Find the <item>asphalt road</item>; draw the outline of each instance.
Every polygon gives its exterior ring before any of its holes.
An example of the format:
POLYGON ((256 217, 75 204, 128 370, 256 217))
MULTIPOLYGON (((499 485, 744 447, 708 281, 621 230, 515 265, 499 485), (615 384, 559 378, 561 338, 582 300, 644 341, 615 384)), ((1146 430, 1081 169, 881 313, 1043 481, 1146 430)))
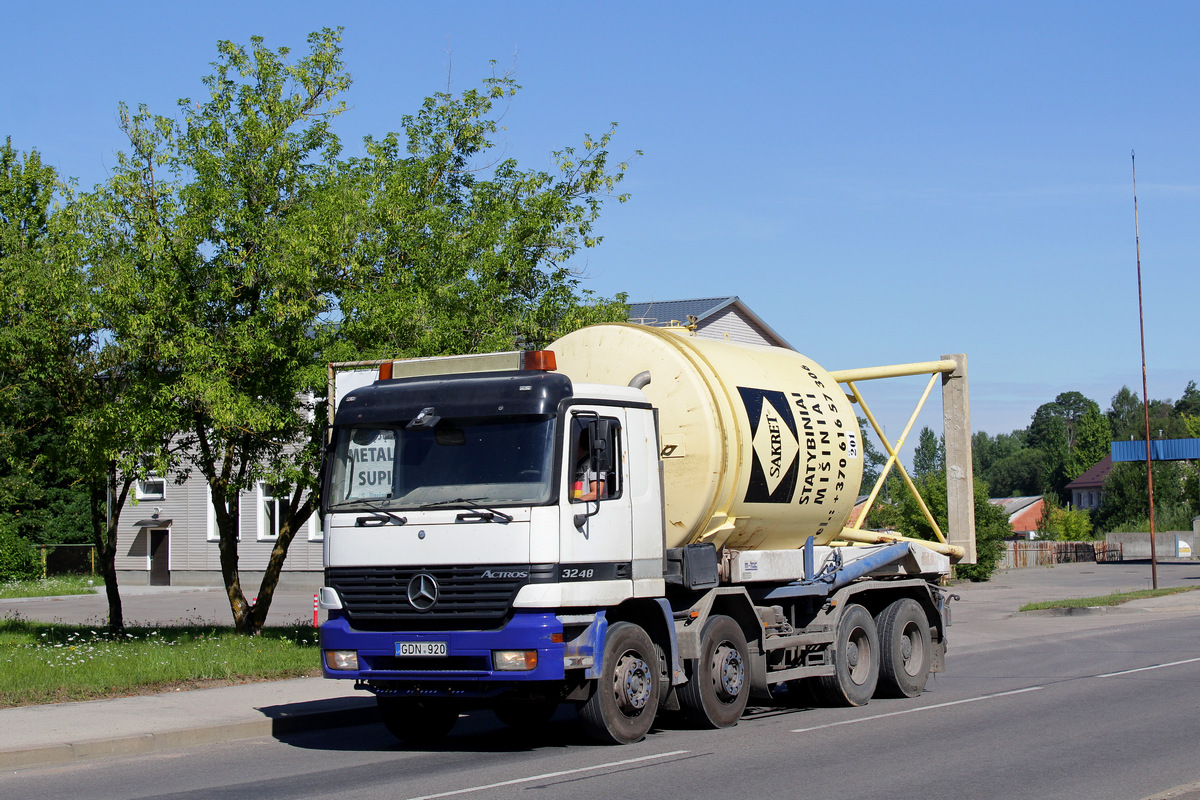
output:
MULTIPOLYGON (((856 709, 755 708, 735 729, 699 732, 668 721, 641 743, 619 748, 596 747, 585 740, 565 708, 539 738, 521 738, 483 711, 465 716, 449 739, 434 749, 407 749, 376 725, 277 739, 259 739, 125 759, 114 759, 0 775, 0 797, 106 798, 389 798, 447 797, 478 798, 710 798, 831 796, 837 798, 1039 798, 1136 800, 1200 779, 1200 614, 1191 608, 1079 617, 1014 617, 997 598, 1024 591, 1020 575, 964 597, 954 628, 947 673, 934 676, 926 693, 914 700, 878 700, 856 709)), ((1194 568, 1179 579, 1194 582, 1194 568)))

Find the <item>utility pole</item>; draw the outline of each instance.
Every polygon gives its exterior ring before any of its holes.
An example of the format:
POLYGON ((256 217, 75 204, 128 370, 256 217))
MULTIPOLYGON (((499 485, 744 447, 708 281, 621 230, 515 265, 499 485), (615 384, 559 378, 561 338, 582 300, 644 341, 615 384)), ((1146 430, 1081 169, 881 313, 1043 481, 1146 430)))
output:
POLYGON ((1135 221, 1135 245, 1137 265, 1139 324, 1141 343, 1141 355, 1145 433, 1150 539, 1152 583, 1152 589, 1158 589, 1157 573, 1156 542, 1152 465, 1150 435, 1149 404, 1147 384, 1141 269, 1140 262, 1140 232, 1138 218, 1136 187, 1136 168, 1135 153, 1131 152, 1131 160, 1133 172, 1133 190, 1135 221))

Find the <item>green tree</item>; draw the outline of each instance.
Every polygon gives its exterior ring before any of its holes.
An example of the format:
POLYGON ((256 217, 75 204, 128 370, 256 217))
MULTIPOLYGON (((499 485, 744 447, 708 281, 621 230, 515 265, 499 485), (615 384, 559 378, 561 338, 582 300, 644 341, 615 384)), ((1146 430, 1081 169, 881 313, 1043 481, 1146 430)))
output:
POLYGON ((70 226, 63 223, 61 203, 69 200, 70 188, 61 182, 53 169, 42 163, 39 152, 19 153, 7 139, 0 149, 0 527, 38 544, 85 541, 88 529, 86 491, 70 468, 73 457, 67 445, 62 409, 76 379, 77 365, 87 358, 90 335, 78 312, 82 294, 80 266, 70 258, 74 240, 70 226))
POLYGON ((584 323, 622 316, 623 304, 582 293, 567 261, 572 254, 599 241, 591 231, 604 195, 618 183, 625 165, 608 168, 605 137, 585 140, 583 153, 559 152, 560 175, 521 172, 513 161, 498 162, 489 178, 481 157, 496 126, 491 103, 517 89, 507 78, 493 78, 460 96, 434 95, 415 116, 404 118, 406 140, 396 133, 366 141, 367 157, 343 161, 331 125, 351 80, 342 63, 339 32, 327 29, 309 36, 309 53, 293 63, 286 48, 270 51, 257 36, 248 48, 221 41, 203 101, 180 100, 180 120, 120 109, 131 152, 120 154, 111 179, 86 201, 97 299, 126 387, 135 387, 143 440, 122 453, 127 471, 158 430, 171 427, 175 434, 151 450, 159 474, 200 474, 209 486, 215 513, 223 578, 237 630, 255 634, 264 624, 290 542, 313 510, 325 414, 327 361, 509 349, 518 343, 539 344, 584 323), (247 601, 238 570, 239 497, 260 483, 289 487, 273 549, 254 606, 247 601))
MULTIPOLYGON (((977 478, 974 483, 975 529, 977 563, 955 565, 955 573, 958 577, 976 581, 988 580, 997 568, 1004 549, 1004 540, 1012 534, 1007 518, 1002 509, 989 503, 987 486, 977 478)), ((893 503, 880 505, 872 509, 866 521, 867 527, 874 529, 886 528, 896 530, 907 536, 934 541, 935 535, 916 500, 905 488, 897 487, 893 503)), ((948 522, 946 477, 943 471, 924 475, 913 479, 918 491, 942 531, 946 530, 948 522)))
POLYGON ((1107 417, 1101 413, 1097 404, 1091 403, 1077 421, 1075 428, 1074 446, 1069 453, 1066 465, 1066 478, 1073 480, 1085 472, 1110 453, 1112 437, 1107 417))
MULTIPOLYGON (((1124 526, 1139 526, 1148 531, 1149 505, 1145 462, 1116 463, 1103 484, 1104 499, 1096 521, 1098 530, 1111 531, 1124 526)), ((1173 516, 1189 519, 1196 515, 1197 477, 1195 465, 1177 461, 1154 461, 1153 465, 1156 529, 1166 530, 1157 523, 1175 509, 1173 516)))
POLYGON ((1142 404, 1137 394, 1130 390, 1128 386, 1124 386, 1112 397, 1109 409, 1106 413, 1110 423, 1110 429, 1115 440, 1144 439, 1145 435, 1145 427, 1142 404))
POLYGON ((992 497, 1009 497, 1038 495, 1042 492, 1043 479, 1046 473, 1045 456, 1042 450, 1035 448, 1023 448, 993 463, 981 476, 992 497))
POLYGON ((1025 430, 1021 430, 1006 434, 999 434, 994 437, 983 431, 977 431, 972 434, 972 451, 974 463, 974 471, 976 475, 983 475, 997 462, 1025 448, 1025 430))
POLYGON ((1200 438, 1200 415, 1195 415, 1184 413, 1181 417, 1185 425, 1188 437, 1193 438, 1200 438))
MULTIPOLYGON (((1145 440, 1146 432, 1145 409, 1137 394, 1124 385, 1119 392, 1113 396, 1110 408, 1106 413, 1110 423, 1111 434, 1114 440, 1145 440)), ((1177 413, 1175 404, 1168 400, 1151 400, 1149 405, 1150 435, 1151 439, 1164 438, 1184 438, 1188 436, 1187 427, 1181 415, 1183 410, 1177 413)), ((1188 400, 1185 404, 1185 408, 1191 409, 1190 395, 1188 400)))
MULTIPOLYGON (((272 52, 256 36, 249 49, 221 41, 205 101, 180 100, 180 121, 121 106, 121 121, 131 152, 119 154, 111 179, 89 200, 98 302, 122 365, 122 384, 136 388, 139 417, 173 431, 174 456, 161 443, 155 458, 161 471, 202 476, 209 486, 219 537, 220 564, 236 629, 253 634, 263 626, 290 542, 313 510, 325 382, 322 355, 331 342, 330 311, 334 269, 344 261, 349 233, 344 191, 334 162, 340 146, 329 125, 344 106, 335 98, 349 85, 335 31, 311 35, 309 53, 292 65, 286 48, 272 52), (243 591, 238 565, 239 495, 262 482, 289 487, 277 537, 254 606, 243 591)), ((127 465, 142 454, 128 447, 122 454, 127 465)))
POLYGON ((1070 509, 1062 507, 1054 497, 1045 497, 1042 515, 1039 521, 1039 533, 1042 538, 1063 541, 1082 541, 1092 538, 1093 527, 1090 514, 1080 509, 1070 509))
POLYGON ((1200 416, 1200 389, 1198 389, 1195 381, 1189 381, 1180 399, 1174 405, 1174 413, 1181 416, 1200 416))
POLYGON ((859 416, 857 420, 862 434, 864 465, 861 483, 861 491, 865 494, 869 492, 878 479, 881 469, 887 461, 887 455, 875 445, 873 433, 866 418, 859 416))
POLYGON ((0 316, 0 374, 4 390, 0 394, 0 459, 3 463, 4 506, 18 524, 0 526, 41 542, 83 542, 90 538, 96 548, 108 598, 110 631, 122 630, 123 616, 115 567, 117 519, 136 472, 119 470, 112 451, 114 441, 127 442, 138 426, 98 379, 104 375, 99 316, 92 301, 96 291, 85 268, 86 246, 80 234, 80 211, 70 187, 60 182, 52 169, 42 165, 36 151, 20 158, 8 142, 0 152, 0 316))
POLYGON ((944 448, 944 441, 940 439, 934 431, 928 427, 923 427, 919 434, 918 443, 914 451, 913 462, 914 477, 924 476, 936 473, 943 470, 945 461, 944 448))
POLYGON ((600 300, 579 288, 579 277, 567 264, 576 251, 600 242, 593 230, 604 197, 612 193, 624 174, 625 162, 610 167, 607 149, 613 130, 598 138, 585 137, 582 151, 566 148, 554 154, 558 172, 522 171, 511 158, 486 169, 497 125, 492 104, 513 95, 519 88, 508 77, 485 79, 482 90, 469 90, 456 97, 441 92, 427 99, 418 113, 402 117, 404 132, 366 141, 367 157, 350 162, 369 214, 337 299, 344 318, 339 351, 352 358, 416 356, 508 350, 520 346, 539 348, 581 325, 628 318, 623 295, 614 301, 600 300))
POLYGON ((1027 430, 1018 430, 1008 434, 999 434, 993 437, 982 431, 973 434, 972 439, 975 475, 986 484, 992 497, 1027 496, 1040 493, 1044 466, 1044 454, 1040 450, 1026 446, 1027 430))
POLYGON ((1028 446, 1041 450, 1043 455, 1043 468, 1040 493, 1052 493, 1061 500, 1065 498, 1065 487, 1069 482, 1101 459, 1107 450, 1107 443, 1111 435, 1107 420, 1101 415, 1098 404, 1078 392, 1066 392, 1058 395, 1054 401, 1040 406, 1033 416, 1027 437, 1028 446))

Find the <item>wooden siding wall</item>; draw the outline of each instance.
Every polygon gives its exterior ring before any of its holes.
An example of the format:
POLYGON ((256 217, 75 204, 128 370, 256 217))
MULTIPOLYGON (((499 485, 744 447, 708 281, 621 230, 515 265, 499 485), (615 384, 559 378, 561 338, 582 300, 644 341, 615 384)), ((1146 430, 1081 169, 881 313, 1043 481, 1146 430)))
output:
MULTIPOLYGON (((168 540, 170 571, 220 571, 218 542, 207 540, 208 522, 208 495, 205 481, 192 476, 181 486, 168 479, 163 500, 142 500, 136 505, 129 501, 121 514, 116 565, 117 570, 148 571, 149 533, 157 527, 139 527, 136 523, 152 519, 155 508, 160 509, 159 519, 170 520, 168 540)), ((265 570, 275 541, 257 539, 257 517, 258 491, 244 492, 241 498, 239 568, 248 572, 265 570)), ((322 567, 322 541, 309 539, 314 519, 310 518, 292 541, 284 571, 320 571, 322 567)))
POLYGON ((734 342, 761 345, 774 345, 775 343, 763 329, 748 319, 738 314, 735 308, 729 307, 702 321, 697 332, 700 337, 715 339, 727 339, 734 342))

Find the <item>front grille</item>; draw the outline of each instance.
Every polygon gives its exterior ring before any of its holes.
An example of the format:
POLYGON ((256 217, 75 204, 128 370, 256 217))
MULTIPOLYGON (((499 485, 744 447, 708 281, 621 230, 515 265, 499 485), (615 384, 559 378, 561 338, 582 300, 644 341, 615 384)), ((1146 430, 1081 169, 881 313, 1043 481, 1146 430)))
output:
POLYGON ((521 587, 529 583, 552 581, 557 575, 554 565, 467 565, 427 567, 333 567, 326 569, 326 585, 337 590, 351 626, 363 630, 392 630, 401 627, 406 630, 473 629, 492 629, 500 627, 510 614, 512 603, 521 587), (426 611, 419 610, 409 602, 408 587, 411 580, 421 572, 432 576, 439 586, 436 604, 426 611), (484 577, 489 572, 510 573, 526 573, 524 577, 484 577))

